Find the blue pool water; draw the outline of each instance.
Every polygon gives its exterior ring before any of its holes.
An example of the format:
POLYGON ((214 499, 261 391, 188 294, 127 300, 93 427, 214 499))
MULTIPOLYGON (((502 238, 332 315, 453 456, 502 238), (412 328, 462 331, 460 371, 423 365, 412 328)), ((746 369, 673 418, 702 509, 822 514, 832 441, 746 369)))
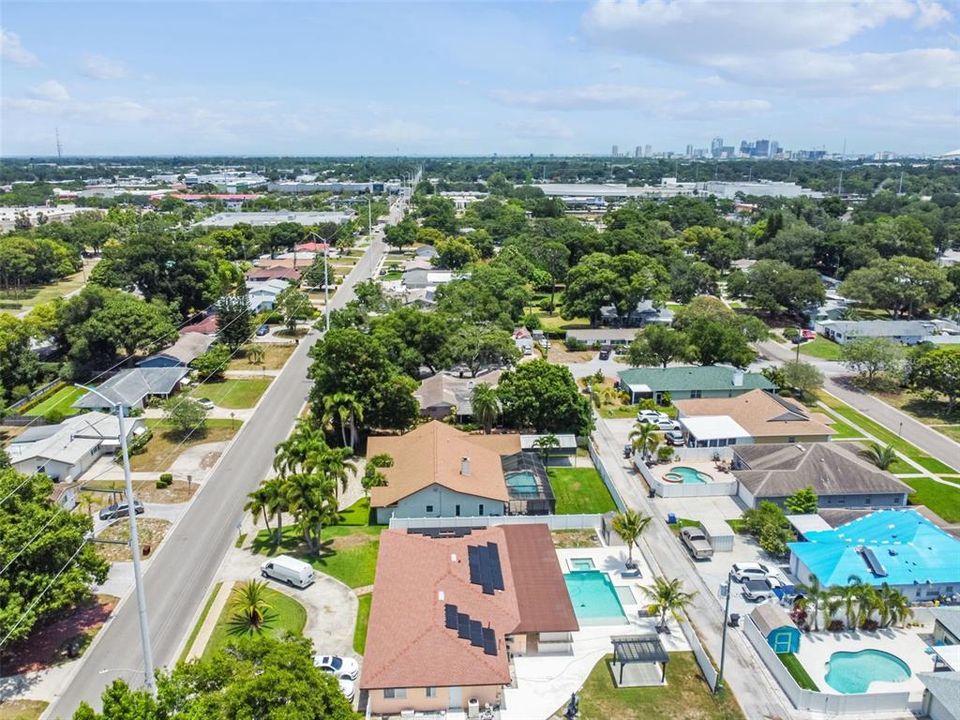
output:
POLYGON ((520 471, 505 475, 505 481, 508 487, 520 490, 536 491, 537 487, 537 480, 533 473, 529 471, 520 471))
POLYGON ((674 466, 669 472, 665 473, 663 478, 671 482, 687 484, 703 484, 712 480, 712 477, 708 474, 686 466, 674 466))
POLYGON ((595 570, 574 571, 564 575, 568 591, 578 622, 582 625, 602 625, 625 624, 626 617, 615 587, 606 573, 595 570))
POLYGON ((866 693, 870 685, 873 681, 895 682, 903 682, 912 675, 908 665, 895 656, 879 650, 869 649, 857 652, 837 652, 832 654, 827 666, 826 682, 833 689, 844 694, 866 693))

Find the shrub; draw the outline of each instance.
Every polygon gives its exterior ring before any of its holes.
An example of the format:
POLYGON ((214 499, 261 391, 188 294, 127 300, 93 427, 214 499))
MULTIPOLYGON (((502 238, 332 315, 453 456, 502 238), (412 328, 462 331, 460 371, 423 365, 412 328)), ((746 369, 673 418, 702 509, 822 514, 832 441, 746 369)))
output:
POLYGON ((843 621, 838 619, 832 619, 827 628, 829 632, 841 632, 845 629, 845 625, 843 621))
POLYGON ((658 462, 663 463, 667 463, 672 459, 674 455, 674 451, 672 447, 666 446, 662 446, 657 449, 657 458, 658 462))
POLYGON ((159 489, 163 489, 169 487, 173 481, 173 477, 171 473, 164 473, 159 476, 156 482, 156 487, 159 489))
POLYGON ((582 351, 587 349, 586 343, 576 338, 569 338, 565 340, 565 346, 567 350, 572 352, 577 351, 582 351))
POLYGON ((800 337, 800 330, 795 327, 786 327, 782 332, 785 339, 790 340, 800 337))
MULTIPOLYGON (((145 451, 146 446, 152 436, 152 432, 148 427, 145 433, 134 436, 133 440, 128 443, 128 455, 131 456, 141 454, 145 451)), ((122 453, 119 447, 115 453, 115 458, 118 462, 122 462, 122 453)))
POLYGON ((55 408, 48 411, 44 416, 45 422, 52 425, 60 424, 65 418, 64 412, 56 408, 55 408))

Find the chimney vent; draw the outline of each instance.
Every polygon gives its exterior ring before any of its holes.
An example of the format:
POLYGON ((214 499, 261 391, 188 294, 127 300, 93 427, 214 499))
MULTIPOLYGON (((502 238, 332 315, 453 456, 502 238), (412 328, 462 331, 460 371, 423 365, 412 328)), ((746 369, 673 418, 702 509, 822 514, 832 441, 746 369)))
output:
POLYGON ((463 456, 461 460, 460 474, 464 476, 470 476, 470 457, 463 456))

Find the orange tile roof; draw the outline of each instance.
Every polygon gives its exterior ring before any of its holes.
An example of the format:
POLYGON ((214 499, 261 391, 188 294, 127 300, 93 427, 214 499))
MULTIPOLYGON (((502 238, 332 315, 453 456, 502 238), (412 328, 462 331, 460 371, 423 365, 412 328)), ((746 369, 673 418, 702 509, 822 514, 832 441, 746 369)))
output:
POLYGON ((457 492, 504 502, 509 500, 500 459, 502 455, 520 451, 519 435, 470 435, 438 421, 431 421, 402 436, 381 436, 368 438, 368 457, 385 452, 393 458, 393 466, 382 470, 389 484, 371 489, 371 507, 387 507, 424 488, 437 484, 457 492), (463 458, 469 458, 469 475, 462 474, 463 458))
POLYGON ((760 389, 755 389, 738 397, 682 400, 673 401, 682 416, 692 417, 703 416, 729 416, 754 437, 830 435, 836 432, 824 422, 827 418, 821 414, 809 413, 804 407, 793 402, 780 398, 760 389))

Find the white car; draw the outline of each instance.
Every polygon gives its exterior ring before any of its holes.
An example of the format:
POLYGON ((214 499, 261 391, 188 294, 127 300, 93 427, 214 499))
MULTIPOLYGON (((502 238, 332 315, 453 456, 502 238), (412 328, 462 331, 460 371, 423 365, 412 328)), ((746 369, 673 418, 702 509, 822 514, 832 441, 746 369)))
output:
POLYGON ((200 398, 196 400, 200 406, 207 410, 212 410, 215 406, 212 400, 208 398, 200 398))
POLYGON ((640 410, 637 414, 637 421, 655 424, 665 421, 669 421, 670 419, 666 414, 653 410, 640 410))
POLYGON ((341 691, 348 701, 352 702, 355 695, 355 681, 345 677, 339 677, 338 681, 341 691))
POLYGON ((679 423, 667 417, 666 417, 659 420, 654 423, 660 431, 679 431, 681 427, 679 423))
POLYGON ((765 564, 753 562, 733 563, 731 570, 734 580, 741 583, 747 580, 762 580, 769 576, 776 575, 776 571, 765 564))
POLYGON ((322 671, 331 673, 335 675, 339 678, 346 678, 350 680, 356 680, 359 674, 359 665, 357 661, 349 657, 331 656, 325 656, 317 655, 314 659, 314 665, 322 671))

